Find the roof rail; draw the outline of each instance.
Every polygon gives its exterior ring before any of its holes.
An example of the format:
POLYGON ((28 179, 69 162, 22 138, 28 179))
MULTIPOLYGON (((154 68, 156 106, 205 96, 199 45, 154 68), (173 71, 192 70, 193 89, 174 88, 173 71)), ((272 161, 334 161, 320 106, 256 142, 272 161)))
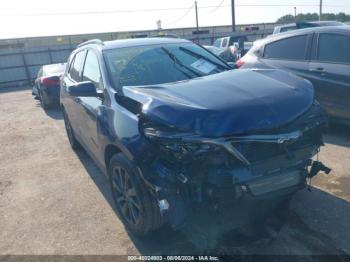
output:
POLYGON ((89 40, 81 43, 76 47, 79 47, 90 44, 97 44, 104 45, 103 41, 99 39, 91 39, 93 40, 89 40))

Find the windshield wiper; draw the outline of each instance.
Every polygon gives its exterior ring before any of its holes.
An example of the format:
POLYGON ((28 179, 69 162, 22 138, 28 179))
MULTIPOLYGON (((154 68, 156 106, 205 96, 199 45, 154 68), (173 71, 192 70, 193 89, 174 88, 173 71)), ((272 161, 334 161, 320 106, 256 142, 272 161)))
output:
MULTIPOLYGON (((169 56, 169 58, 172 60, 179 66, 184 68, 188 70, 192 73, 197 76, 203 76, 197 72, 193 69, 185 65, 171 52, 167 49, 163 47, 160 48, 169 56)), ((182 70, 181 70, 187 77, 192 78, 188 73, 182 70)))
POLYGON ((203 55, 197 53, 191 50, 184 47, 179 47, 179 49, 193 56, 195 56, 199 58, 201 58, 207 61, 208 62, 213 64, 221 68, 230 70, 231 68, 227 66, 216 62, 203 55))

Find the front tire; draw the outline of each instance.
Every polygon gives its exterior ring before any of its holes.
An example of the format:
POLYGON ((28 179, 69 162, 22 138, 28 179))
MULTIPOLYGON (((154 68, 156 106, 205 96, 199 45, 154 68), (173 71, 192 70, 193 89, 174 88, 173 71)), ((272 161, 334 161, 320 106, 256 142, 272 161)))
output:
POLYGON ((119 154, 114 155, 110 161, 108 170, 110 181, 111 190, 116 208, 118 214, 127 229, 134 234, 140 236, 144 236, 158 228, 161 227, 162 223, 160 212, 155 200, 147 189, 146 186, 140 177, 136 168, 123 154, 119 153, 119 154))

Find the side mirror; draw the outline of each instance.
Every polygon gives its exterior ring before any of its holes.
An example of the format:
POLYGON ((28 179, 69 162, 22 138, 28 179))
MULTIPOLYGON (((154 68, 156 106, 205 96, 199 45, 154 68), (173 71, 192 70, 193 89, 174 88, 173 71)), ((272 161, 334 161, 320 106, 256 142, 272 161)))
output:
POLYGON ((82 97, 99 97, 99 94, 97 93, 95 85, 92 82, 88 81, 84 81, 86 82, 81 82, 74 85, 68 87, 68 94, 75 97, 81 96, 82 97))

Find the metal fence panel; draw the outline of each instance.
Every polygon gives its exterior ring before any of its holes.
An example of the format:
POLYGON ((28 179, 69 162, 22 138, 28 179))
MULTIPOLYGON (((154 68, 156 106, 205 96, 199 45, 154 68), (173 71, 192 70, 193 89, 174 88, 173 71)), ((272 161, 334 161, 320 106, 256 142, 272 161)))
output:
POLYGON ((27 79, 26 71, 24 67, 20 67, 18 68, 0 69, 0 83, 3 82, 12 82, 16 81, 25 80, 27 79))
POLYGON ((40 69, 41 65, 37 65, 35 66, 28 66, 29 74, 31 79, 35 79, 37 77, 39 69, 40 69))
POLYGON ((67 61, 69 56, 71 52, 70 50, 65 50, 61 51, 51 51, 52 62, 54 63, 58 63, 65 62, 67 61))
POLYGON ((25 61, 27 65, 36 65, 51 64, 51 61, 50 56, 48 52, 44 52, 46 53, 29 53, 24 55, 25 57, 25 61))
POLYGON ((208 45, 213 43, 216 38, 232 35, 246 35, 250 41, 264 37, 272 33, 275 24, 260 24, 255 26, 260 30, 256 31, 246 31, 253 25, 242 25, 236 27, 236 31, 233 34, 231 26, 205 27, 201 28, 201 31, 208 31, 204 34, 198 35, 194 34, 196 28, 181 28, 166 30, 159 32, 154 30, 129 32, 120 32, 104 33, 69 36, 61 36, 43 37, 20 39, 0 40, 0 87, 20 85, 27 85, 36 78, 40 66, 47 64, 66 62, 72 50, 80 43, 89 39, 95 38, 99 38, 103 40, 108 40, 128 38, 143 35, 151 36, 159 33, 174 34, 180 37, 195 41, 199 40, 199 44, 208 45))
POLYGON ((17 54, 12 54, 7 55, 1 55, 0 58, 0 68, 10 67, 19 66, 23 66, 23 61, 21 55, 17 54))

